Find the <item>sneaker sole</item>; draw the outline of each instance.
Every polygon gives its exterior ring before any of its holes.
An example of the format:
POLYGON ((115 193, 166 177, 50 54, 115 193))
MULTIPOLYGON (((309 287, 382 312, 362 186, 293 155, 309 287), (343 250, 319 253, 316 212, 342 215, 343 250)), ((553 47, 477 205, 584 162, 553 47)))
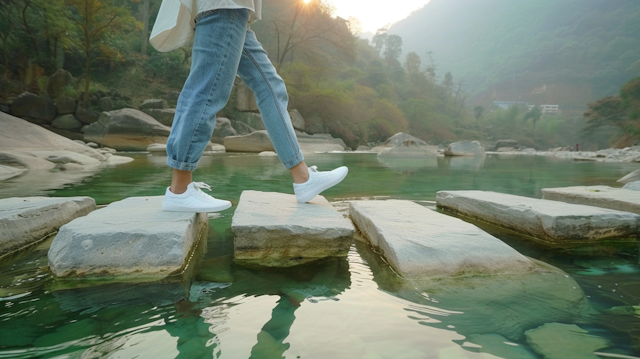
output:
POLYGON ((311 196, 308 194, 306 194, 300 199, 297 198, 298 203, 305 203, 311 200, 324 191, 336 185, 342 181, 346 177, 348 173, 348 168, 347 170, 344 174, 344 175, 330 182, 328 182, 311 190, 310 192, 313 193, 317 191, 318 192, 311 196))
POLYGON ((162 209, 163 211, 174 212, 187 212, 204 213, 217 212, 225 210, 231 207, 231 202, 223 205, 213 207, 201 208, 194 209, 194 208, 178 206, 171 206, 163 204, 162 209))

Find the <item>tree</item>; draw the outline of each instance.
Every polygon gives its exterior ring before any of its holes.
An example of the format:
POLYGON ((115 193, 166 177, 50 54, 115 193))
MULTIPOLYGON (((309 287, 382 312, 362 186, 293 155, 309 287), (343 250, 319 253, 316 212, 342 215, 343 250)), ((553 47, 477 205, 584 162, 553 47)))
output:
POLYGON ((453 81, 453 77, 451 73, 452 72, 447 72, 444 77, 443 82, 442 80, 442 85, 445 89, 448 94, 451 95, 454 83, 453 81))
POLYGON ((483 115, 484 111, 485 110, 483 106, 479 105, 477 106, 475 106, 473 110, 474 112, 474 116, 476 120, 476 124, 478 124, 479 120, 483 115))
POLYGON ((95 60, 94 53, 99 51, 103 53, 111 50, 103 43, 107 36, 121 30, 129 29, 135 21, 128 10, 115 5, 114 0, 65 0, 69 9, 65 14, 68 19, 74 23, 80 34, 81 41, 70 39, 74 44, 80 48, 85 57, 85 86, 83 99, 86 105, 89 98, 89 87, 91 79, 91 70, 92 62, 95 60), (112 30, 107 33, 107 29, 112 30))
POLYGON ((388 65, 392 63, 397 60, 402 52, 402 48, 403 42, 401 37, 397 35, 389 35, 386 40, 386 44, 384 52, 384 57, 387 61, 388 65))
POLYGON ((411 52, 407 54, 405 62, 405 67, 408 73, 412 74, 416 74, 420 72, 421 62, 421 60, 418 54, 414 52, 411 52))
POLYGON ((374 45, 374 47, 378 56, 380 56, 380 52, 385 45, 388 37, 387 33, 389 26, 390 25, 386 25, 385 27, 380 28, 376 30, 376 34, 373 36, 372 41, 374 45))
POLYGON ((541 119, 542 115, 542 110, 539 106, 535 106, 531 109, 524 115, 523 120, 523 121, 527 122, 530 118, 532 122, 533 132, 534 137, 535 135, 535 127, 537 122, 541 119))

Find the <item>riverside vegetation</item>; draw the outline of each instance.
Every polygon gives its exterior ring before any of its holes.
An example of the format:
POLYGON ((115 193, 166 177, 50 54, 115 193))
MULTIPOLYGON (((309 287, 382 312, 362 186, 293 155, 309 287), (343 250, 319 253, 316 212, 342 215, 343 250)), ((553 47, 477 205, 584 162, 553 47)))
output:
MULTIPOLYGON (((416 48, 414 38, 408 35, 398 36, 402 23, 380 30, 371 43, 357 37, 359 27, 356 19, 345 20, 334 16, 331 5, 319 0, 304 4, 290 0, 276 0, 265 3, 264 20, 252 25, 288 85, 291 109, 296 108, 304 116, 306 133, 327 133, 340 138, 351 148, 379 143, 397 132, 406 132, 434 144, 442 144, 459 140, 493 141, 502 138, 512 138, 525 147, 543 149, 580 143, 582 148, 594 150, 614 144, 622 146, 633 144, 638 137, 628 124, 638 119, 632 112, 621 126, 615 117, 600 116, 599 131, 582 131, 594 128, 582 117, 587 101, 594 101, 601 95, 616 95, 617 86, 637 75, 635 62, 611 76, 598 72, 604 91, 591 91, 585 98, 580 91, 569 91, 570 100, 560 97, 544 98, 547 102, 560 101, 563 114, 553 116, 540 115, 536 108, 514 107, 504 110, 492 107, 486 88, 457 75, 457 71, 467 76, 468 70, 442 72, 456 64, 447 52, 416 48)), ((190 49, 186 48, 162 54, 148 46, 147 40, 161 1, 157 0, 8 0, 0 11, 0 44, 3 55, 0 100, 5 111, 16 96, 26 91, 38 94, 46 92, 54 101, 61 96, 75 99, 79 106, 98 112, 102 110, 101 97, 110 96, 109 109, 138 107, 143 99, 163 97, 173 103, 189 71, 190 49), (59 69, 66 69, 77 79, 56 84, 53 75, 59 69)), ((585 14, 597 7, 603 15, 602 20, 593 26, 595 32, 602 28, 615 28, 605 34, 615 40, 605 46, 591 46, 588 72, 607 61, 607 54, 631 61, 637 57, 627 34, 634 29, 632 20, 639 12, 637 4, 625 2, 625 26, 614 27, 620 8, 605 6, 594 0, 585 14), (628 48, 624 55, 617 53, 628 48)), ((545 1, 537 7, 538 22, 507 23, 500 27, 500 34, 509 33, 515 26, 530 31, 541 28, 554 19, 545 1)), ((242 117, 236 109, 236 92, 220 115, 235 120, 242 117)), ((538 83, 519 77, 517 84, 530 92, 529 101, 536 104, 540 97, 531 92, 538 83)), ((471 60, 482 54, 479 65, 491 60, 473 47, 458 57, 471 60)), ((574 68, 572 61, 556 63, 545 81, 562 68, 574 68)), ((639 96, 635 91, 626 91, 626 103, 636 102, 639 96)), ((443 33, 425 32, 426 39, 435 39, 452 29, 445 26, 443 33)), ((586 34, 575 41, 580 45, 595 36, 586 34)), ((415 19, 421 12, 415 12, 405 22, 415 19)), ((510 57, 507 50, 494 56, 510 57)), ((515 51, 519 48, 504 45, 504 49, 515 51)), ((489 74, 486 70, 478 70, 476 75, 489 74)), ((464 51, 465 46, 456 46, 456 52, 464 51)), ((449 17, 451 27, 458 23, 449 17)), ((625 88, 634 87, 631 81, 625 88)))

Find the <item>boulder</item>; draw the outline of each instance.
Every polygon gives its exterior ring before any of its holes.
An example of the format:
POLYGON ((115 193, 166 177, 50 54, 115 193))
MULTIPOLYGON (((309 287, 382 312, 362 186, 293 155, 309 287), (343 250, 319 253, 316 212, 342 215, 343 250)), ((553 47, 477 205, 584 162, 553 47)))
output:
POLYGON ((370 149, 369 147, 364 145, 361 145, 357 147, 356 151, 364 151, 362 152, 367 151, 367 153, 370 149))
POLYGON ((60 116, 54 119, 51 125, 56 128, 74 131, 78 131, 82 128, 83 124, 75 118, 74 114, 68 114, 60 116))
POLYGON ((483 145, 477 141, 461 141, 452 143, 446 148, 444 152, 445 156, 484 156, 485 152, 483 145))
POLYGON ((19 151, 23 152, 43 150, 63 150, 70 151, 86 155, 99 160, 104 160, 104 156, 99 153, 95 150, 87 146, 82 145, 47 130, 41 127, 27 122, 23 120, 6 114, 0 113, 0 144, 0 151, 19 151))
POLYGON ((91 157, 85 155, 70 151, 60 150, 53 150, 49 151, 30 151, 29 153, 37 157, 53 163, 60 164, 74 163, 79 165, 86 166, 95 166, 100 165, 101 161, 91 157))
POLYGON ((150 143, 166 143, 170 128, 160 123, 148 115, 138 110, 128 108, 109 112, 103 112, 100 116, 99 121, 91 124, 85 133, 85 141, 90 142, 95 142, 103 146, 107 146, 115 149, 119 151, 145 151, 150 143))
POLYGON ((330 256, 346 256, 353 238, 354 230, 352 224, 333 208, 324 197, 318 196, 308 203, 301 204, 297 202, 294 195, 287 194, 253 191, 243 191, 232 220, 231 230, 234 234, 234 253, 236 260, 268 266, 286 267, 330 256))
POLYGON ((16 117, 27 118, 31 120, 30 122, 41 123, 51 123, 56 113, 56 107, 47 95, 39 96, 29 92, 24 92, 16 98, 11 106, 11 114, 16 117))
POLYGON ((155 119, 163 125, 171 127, 175 116, 175 108, 165 109, 160 109, 150 108, 141 110, 155 119))
POLYGON ((60 170, 67 171, 74 171, 83 170, 85 167, 79 164, 71 162, 63 164, 59 167, 60 170))
POLYGON ((348 148, 341 138, 334 138, 328 134, 316 134, 310 135, 303 133, 297 133, 297 138, 300 148, 303 153, 328 152, 333 151, 341 151, 348 150, 348 148))
POLYGON ((0 256, 13 252, 32 244, 37 243, 56 231, 63 225, 78 217, 86 215, 96 208, 95 201, 89 197, 70 197, 62 198, 40 197, 16 197, 0 199, 0 256))
POLYGON ((77 109, 77 105, 76 101, 72 98, 64 96, 61 96, 57 99, 56 104, 56 109, 58 114, 60 115, 69 114, 73 114, 75 113, 77 109))
POLYGON ((590 206, 571 204, 486 191, 439 191, 436 195, 436 202, 439 207, 476 219, 516 231, 520 233, 553 243, 591 242, 605 239, 634 237, 640 230, 640 215, 590 206))
MULTIPOLYGON (((25 168, 18 168, 10 166, 8 166, 0 164, 0 181, 3 181, 20 175, 27 171, 27 169, 25 168)), ((2 153, 0 153, 0 156, 2 156, 2 153)))
POLYGON ((248 135, 232 136, 225 137, 223 142, 224 146, 228 152, 251 152, 274 151, 273 145, 265 129, 260 131, 256 131, 248 135))
POLYGON ((289 112, 289 113, 293 127, 297 130, 304 131, 306 127, 306 125, 304 119, 300 113, 297 109, 293 109, 293 110, 289 112))
POLYGON ((51 98, 58 98, 59 95, 64 92, 65 88, 75 86, 74 79, 71 73, 65 70, 60 68, 54 74, 50 76, 49 81, 47 87, 47 91, 51 98))
POLYGON ((419 145, 413 140, 407 140, 403 142, 392 147, 383 149, 382 151, 378 153, 378 157, 387 157, 410 158, 437 157, 437 146, 419 145))
MULTIPOLYGON (((253 130, 264 130, 266 129, 262 120, 262 116, 258 113, 244 112, 235 112, 235 121, 240 122, 248 126, 253 130)), ((240 127, 234 124, 234 129, 240 130, 240 127)))
POLYGON ((370 149, 373 152, 380 152, 383 150, 395 147, 396 146, 402 144, 407 141, 413 141, 416 145, 421 146, 429 146, 428 143, 418 138, 402 132, 400 132, 390 137, 382 143, 370 149))
POLYGON ((508 139, 504 139, 502 140, 498 140, 495 145, 494 147, 494 151, 498 151, 498 149, 503 148, 515 148, 518 146, 518 142, 515 140, 508 139))
POLYGON ((550 359, 597 359, 601 357, 594 354, 596 350, 608 347, 610 344, 606 339, 593 335, 574 324, 552 323, 546 323, 540 327, 526 331, 525 335, 528 343, 534 350, 545 358, 550 359))
POLYGON ((250 134, 251 133, 256 131, 257 130, 244 123, 239 121, 231 121, 232 123, 232 127, 236 130, 238 135, 250 134))
POLYGON ((636 170, 617 180, 617 182, 622 183, 627 183, 636 181, 640 181, 640 169, 638 170, 636 170))
POLYGON ((619 188, 614 188, 607 186, 574 186, 572 187, 546 188, 542 189, 543 199, 593 206, 640 214, 640 192, 632 190, 619 188))
POLYGON ((2 150, 4 151, 0 151, 0 164, 7 166, 15 167, 20 168, 31 170, 43 170, 47 171, 56 167, 54 163, 40 158, 32 154, 27 152, 15 151, 6 151, 2 150))
POLYGON ((113 109, 114 105, 114 104, 113 100, 109 97, 101 97, 99 101, 99 106, 102 112, 103 111, 109 111, 113 109))
POLYGON ((629 182, 625 184, 622 188, 625 189, 637 191, 640 191, 640 180, 637 181, 629 182))
POLYGON ((90 106, 82 102, 79 102, 75 113, 75 117, 81 122, 88 125, 96 122, 99 118, 99 114, 93 110, 90 106))
POLYGON ((97 277, 113 279, 136 277, 159 279, 182 272, 185 268, 191 253, 208 228, 208 218, 206 213, 179 212, 166 212, 161 210, 163 195, 152 197, 133 197, 115 202, 86 216, 75 220, 61 227, 51 245, 48 255, 50 269, 57 277, 97 277))
POLYGON ((359 230, 384 257, 397 273, 406 278, 434 278, 515 273, 528 273, 537 267, 528 259, 501 241, 476 227, 459 219, 442 214, 406 200, 389 200, 387 201, 352 201, 349 206, 352 219, 359 230))
POLYGON ((154 152, 166 154, 166 144, 152 143, 153 144, 149 144, 146 150, 146 151, 150 152, 154 152))
POLYGON ((277 154, 273 151, 263 151, 258 154, 259 156, 268 157, 277 157, 277 154))
POLYGON ((230 120, 226 118, 222 117, 218 117, 216 121, 216 125, 212 137, 212 142, 220 141, 224 138, 230 136, 236 136, 238 135, 237 131, 233 128, 230 120), (215 138, 218 141, 214 141, 215 138))
POLYGON ((160 99, 148 99, 144 100, 140 107, 141 111, 143 109, 161 109, 165 107, 164 104, 164 100, 160 99))
POLYGON ((513 147, 501 147, 494 150, 497 152, 513 152, 517 150, 513 147))
POLYGON ((253 91, 242 81, 236 81, 236 110, 243 112, 254 112, 258 111, 257 105, 253 91))

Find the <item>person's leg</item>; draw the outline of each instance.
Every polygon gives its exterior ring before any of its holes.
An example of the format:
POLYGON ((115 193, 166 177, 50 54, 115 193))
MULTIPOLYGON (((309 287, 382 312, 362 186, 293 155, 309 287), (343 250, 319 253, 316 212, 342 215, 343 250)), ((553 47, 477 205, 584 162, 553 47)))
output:
MULTIPOLYGON (((193 47, 191 70, 179 97, 173 124, 167 143, 167 165, 173 168, 172 182, 165 196, 165 209, 170 210, 188 210, 189 206, 180 206, 166 203, 170 200, 181 201, 175 195, 187 194, 188 190, 198 192, 204 185, 188 187, 192 182, 192 173, 196 168, 214 130, 216 120, 215 115, 227 104, 233 84, 244 44, 249 13, 247 9, 220 9, 215 11, 203 13, 197 20, 193 47)), ((199 199, 206 200, 202 193, 197 193, 199 199)), ((206 207, 203 211, 209 211, 206 207)))
POLYGON ((248 30, 246 34, 244 47, 238 70, 238 74, 247 85, 255 94, 257 104, 267 131, 281 162, 290 170, 294 184, 294 191, 299 202, 307 202, 321 192, 335 185, 344 179, 348 171, 346 167, 341 167, 330 172, 320 172, 314 167, 308 168, 304 161, 287 108, 288 104, 288 96, 285 84, 268 58, 267 54, 252 31, 248 30))

